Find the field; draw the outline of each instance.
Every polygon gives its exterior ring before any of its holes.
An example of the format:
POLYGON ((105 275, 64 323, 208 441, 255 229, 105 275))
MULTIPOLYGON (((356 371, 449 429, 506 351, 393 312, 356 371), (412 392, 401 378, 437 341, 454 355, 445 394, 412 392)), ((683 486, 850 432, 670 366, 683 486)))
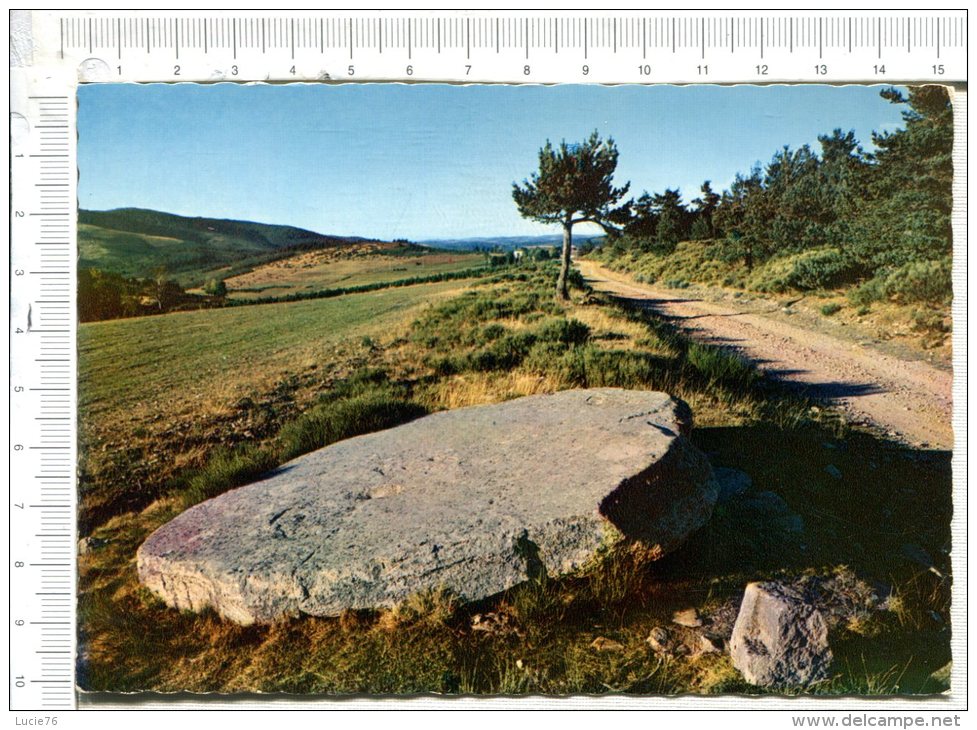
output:
POLYGON ((79 396, 80 436, 84 451, 82 489, 82 524, 121 505, 142 506, 158 494, 174 469, 200 462, 209 447, 261 435, 263 429, 276 428, 288 414, 293 414, 310 389, 327 382, 369 349, 368 337, 405 329, 412 309, 465 288, 464 280, 383 290, 360 296, 190 312, 87 324, 79 327, 79 396))
POLYGON ((125 208, 107 211, 80 210, 78 232, 79 268, 106 271, 134 278, 154 277, 161 273, 184 286, 198 286, 217 275, 228 276, 266 262, 289 256, 302 251, 347 246, 365 242, 362 238, 325 235, 289 226, 230 220, 181 216, 147 209, 125 208))
POLYGON ((355 244, 346 247, 309 252, 257 266, 251 271, 225 279, 229 299, 253 299, 306 293, 336 288, 355 287, 475 269, 485 265, 485 258, 482 254, 467 253, 425 252, 414 247, 404 247, 393 244, 355 244))
POLYGON ((692 344, 657 319, 579 287, 567 305, 553 301, 554 266, 527 265, 477 279, 375 291, 332 299, 233 308, 86 325, 80 329, 83 554, 79 563, 80 686, 93 691, 364 693, 639 693, 650 694, 750 692, 724 654, 660 657, 644 641, 653 626, 667 625, 672 609, 694 606, 705 612, 736 601, 744 583, 767 576, 827 575, 886 587, 892 610, 842 627, 832 643, 837 660, 834 678, 814 689, 819 694, 938 693, 946 687, 931 675, 949 661, 950 454, 906 449, 856 429, 760 376, 751 365, 717 348, 692 344), (757 490, 776 492, 790 511, 790 520, 766 519, 734 503, 717 509, 711 522, 671 557, 650 564, 636 551, 614 555, 602 570, 555 580, 532 581, 473 606, 458 606, 448 594, 421 594, 395 610, 348 612, 335 619, 292 618, 269 626, 237 627, 209 613, 194 615, 170 610, 137 584, 134 555, 149 533, 194 502, 250 480, 261 470, 387 419, 391 423, 426 412, 575 387, 612 386, 665 390, 688 401, 697 419, 693 439, 716 466, 739 468, 750 474, 757 490), (905 558, 907 543, 934 557, 933 570, 905 558))

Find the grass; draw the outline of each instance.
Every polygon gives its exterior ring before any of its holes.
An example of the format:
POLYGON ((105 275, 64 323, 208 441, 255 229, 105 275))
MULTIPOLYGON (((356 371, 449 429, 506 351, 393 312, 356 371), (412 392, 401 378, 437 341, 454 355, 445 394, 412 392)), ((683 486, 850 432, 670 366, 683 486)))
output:
POLYGON ((462 281, 414 286, 322 300, 171 314, 161 316, 84 324, 79 329, 79 432, 81 443, 81 525, 84 533, 100 520, 124 510, 141 508, 165 492, 175 470, 202 465, 210 451, 218 447, 231 448, 270 437, 344 370, 358 365, 371 351, 362 346, 362 338, 406 328, 414 308, 465 289, 468 283, 462 281))
MULTIPOLYGON (((247 371, 221 369, 218 355, 211 380, 254 377, 273 369, 237 407, 257 434, 234 442, 165 442, 185 466, 173 466, 169 485, 143 506, 114 503, 92 519, 93 548, 79 558, 80 685, 91 691, 182 690, 205 692, 569 694, 614 692, 650 694, 759 692, 745 684, 723 654, 660 658, 644 642, 653 626, 668 626, 672 611, 693 606, 705 611, 735 599, 746 583, 760 578, 845 571, 892 588, 894 611, 840 628, 832 638, 836 675, 815 690, 823 694, 939 692, 930 675, 949 660, 949 580, 904 559, 902 545, 912 542, 933 557, 940 574, 949 574, 950 454, 906 450, 848 428, 757 374, 750 364, 723 350, 690 343, 667 324, 579 290, 570 304, 558 305, 550 294, 556 271, 546 266, 508 272, 464 291, 427 286, 401 302, 401 289, 357 295, 359 301, 328 300, 204 312, 199 317, 242 316, 213 323, 190 319, 253 365, 247 371), (773 492, 805 525, 798 533, 789 519, 760 519, 746 501, 718 506, 711 521, 679 550, 655 562, 636 545, 610 544, 601 562, 562 579, 542 574, 495 597, 464 606, 443 590, 419 594, 395 610, 348 612, 337 618, 293 618, 268 626, 237 627, 209 614, 173 612, 139 586, 132 556, 150 532, 199 499, 223 491, 295 455, 356 432, 383 427, 423 412, 595 384, 668 390, 690 402, 697 420, 692 439, 716 465, 745 470, 755 483, 751 493, 773 492), (302 374, 310 355, 317 369, 302 374), (314 344, 292 334, 298 326, 314 344), (278 354, 263 352, 274 341, 278 354)), ((82 422, 97 434, 116 421, 120 440, 145 427, 149 444, 180 422, 179 389, 156 391, 158 427, 151 417, 129 422, 124 416, 135 407, 130 389, 140 386, 143 339, 102 336, 98 329, 83 329, 82 371, 88 383, 82 422)), ((184 325, 167 332, 159 363, 198 359, 196 369, 208 373, 199 329, 184 325)), ((126 489, 153 454, 146 448, 117 454, 119 471, 95 474, 106 491, 126 489)), ((187 386, 194 372, 160 373, 187 386)), ((243 426, 232 419, 221 433, 238 433, 243 426)))
POLYGON ((226 279, 229 299, 249 299, 275 297, 315 292, 328 289, 358 287, 392 282, 405 279, 455 273, 486 266, 485 258, 482 254, 433 252, 421 254, 398 255, 398 251, 378 244, 363 245, 310 252, 255 267, 252 271, 226 279))

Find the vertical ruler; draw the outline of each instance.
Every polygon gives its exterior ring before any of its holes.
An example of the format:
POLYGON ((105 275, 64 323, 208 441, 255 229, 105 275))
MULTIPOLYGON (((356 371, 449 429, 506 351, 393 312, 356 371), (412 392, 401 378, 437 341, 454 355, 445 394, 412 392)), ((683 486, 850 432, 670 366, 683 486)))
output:
POLYGON ((625 11, 580 13, 571 11, 257 12, 176 11, 153 12, 15 11, 10 22, 26 20, 26 34, 11 33, 11 93, 10 341, 9 620, 10 707, 17 710, 60 709, 74 707, 76 506, 76 326, 75 322, 76 154, 75 93, 79 82, 242 82, 249 81, 656 84, 661 83, 957 83, 967 78, 967 11, 625 11))
POLYGON ((10 549, 10 697, 12 709, 67 708, 74 707, 75 617, 75 325, 75 185, 74 122, 75 106, 74 93, 37 93, 12 103, 11 174, 10 446, 9 523, 10 549))

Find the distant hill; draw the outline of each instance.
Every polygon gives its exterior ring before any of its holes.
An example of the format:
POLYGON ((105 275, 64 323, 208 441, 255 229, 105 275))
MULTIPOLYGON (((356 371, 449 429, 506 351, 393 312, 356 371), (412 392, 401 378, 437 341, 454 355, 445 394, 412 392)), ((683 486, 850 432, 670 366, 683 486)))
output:
POLYGON ((106 211, 78 210, 79 269, 94 268, 131 277, 151 277, 159 268, 165 268, 168 276, 186 286, 199 284, 213 276, 230 276, 256 265, 288 256, 300 251, 336 247, 373 240, 356 237, 331 236, 290 226, 267 224, 244 221, 182 216, 147 209, 125 208, 106 211))
MULTIPOLYGON (((426 246, 443 249, 457 250, 492 249, 497 247, 506 251, 524 247, 543 246, 562 246, 562 234, 553 234, 540 236, 515 236, 433 239, 418 242, 426 246)), ((574 242, 584 241, 593 238, 599 238, 601 234, 574 234, 574 242)))

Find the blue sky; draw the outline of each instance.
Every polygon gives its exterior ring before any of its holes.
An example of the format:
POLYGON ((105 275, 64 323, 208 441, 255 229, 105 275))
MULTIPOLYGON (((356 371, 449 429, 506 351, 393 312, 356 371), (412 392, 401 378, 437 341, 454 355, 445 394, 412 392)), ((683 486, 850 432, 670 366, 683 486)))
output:
POLYGON ((536 167, 538 149, 548 140, 580 141, 595 129, 615 139, 620 153, 616 182, 631 181, 633 194, 678 186, 687 202, 696 196, 705 178, 719 191, 755 162, 766 162, 781 145, 800 146, 835 128, 854 129, 861 143, 869 146, 871 131, 901 126, 900 108, 878 97, 880 87, 778 86, 455 86, 431 84, 260 85, 106 84, 79 88, 79 201, 82 208, 146 207, 179 214, 231 218, 295 225, 324 233, 412 239, 551 233, 554 229, 521 219, 511 198, 511 183, 527 178, 536 167))

